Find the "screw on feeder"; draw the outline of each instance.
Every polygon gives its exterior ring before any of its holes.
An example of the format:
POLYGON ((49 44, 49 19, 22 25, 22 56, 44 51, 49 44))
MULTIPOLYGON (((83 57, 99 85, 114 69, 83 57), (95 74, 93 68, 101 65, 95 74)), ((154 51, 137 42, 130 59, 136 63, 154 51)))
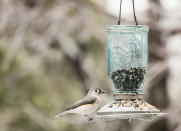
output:
MULTIPOLYGON (((133 9, 133 13, 134 17, 135 25, 138 25, 138 22, 135 11, 135 7, 134 0, 132 0, 133 9)), ((120 0, 120 8, 118 21, 117 25, 120 25, 121 21, 121 17, 122 5, 122 0, 120 0)))

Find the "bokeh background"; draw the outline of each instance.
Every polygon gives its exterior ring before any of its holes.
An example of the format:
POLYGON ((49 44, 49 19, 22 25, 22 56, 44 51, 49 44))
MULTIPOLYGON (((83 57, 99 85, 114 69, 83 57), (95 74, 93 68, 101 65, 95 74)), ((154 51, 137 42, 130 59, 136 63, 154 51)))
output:
MULTIPOLYGON (((181 0, 135 0, 136 12, 139 23, 149 25, 150 29, 149 36, 149 64, 148 77, 144 89, 144 99, 162 110, 169 113, 166 117, 158 118, 151 121, 146 121, 134 120, 130 122, 123 120, 109 123, 102 120, 97 120, 93 122, 77 122, 71 118, 71 120, 61 118, 55 121, 50 118, 62 111, 69 105, 85 96, 90 87, 97 87, 111 91, 107 73, 107 54, 106 50, 107 42, 105 27, 108 25, 117 24, 117 19, 119 8, 119 0, 22 0, 0 0, 0 130, 5 131, 104 131, 181 131, 181 104, 180 100, 181 94, 181 10, 181 0)), ((123 19, 122 24, 134 24, 132 10, 131 0, 123 0, 123 19)))

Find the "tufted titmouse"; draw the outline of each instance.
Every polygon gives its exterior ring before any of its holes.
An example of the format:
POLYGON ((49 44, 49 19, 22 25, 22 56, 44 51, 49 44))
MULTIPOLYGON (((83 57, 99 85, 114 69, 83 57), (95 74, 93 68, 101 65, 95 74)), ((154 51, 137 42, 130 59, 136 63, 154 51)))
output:
POLYGON ((106 93, 106 92, 100 89, 96 88, 91 88, 88 93, 86 97, 85 97, 81 100, 77 102, 71 106, 69 107, 63 112, 54 117, 55 119, 66 114, 71 113, 82 114, 80 115, 88 116, 90 121, 91 120, 93 119, 88 115, 91 115, 95 113, 101 105, 101 100, 100 95, 104 93, 106 93))

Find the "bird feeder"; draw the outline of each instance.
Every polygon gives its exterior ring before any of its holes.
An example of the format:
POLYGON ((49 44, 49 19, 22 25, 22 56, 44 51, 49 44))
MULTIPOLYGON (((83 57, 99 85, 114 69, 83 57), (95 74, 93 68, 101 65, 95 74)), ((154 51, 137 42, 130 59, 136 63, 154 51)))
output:
POLYGON ((108 42, 108 76, 110 80, 114 98, 114 100, 103 107, 97 112, 97 117, 108 118, 131 119, 150 119, 156 116, 161 116, 165 113, 161 113, 159 109, 153 106, 142 100, 143 92, 142 87, 143 87, 148 66, 148 36, 149 26, 139 25, 138 24, 135 13, 134 6, 134 0, 133 1, 133 8, 135 21, 136 25, 120 25, 121 11, 121 5, 120 7, 120 11, 118 25, 107 26, 108 42))

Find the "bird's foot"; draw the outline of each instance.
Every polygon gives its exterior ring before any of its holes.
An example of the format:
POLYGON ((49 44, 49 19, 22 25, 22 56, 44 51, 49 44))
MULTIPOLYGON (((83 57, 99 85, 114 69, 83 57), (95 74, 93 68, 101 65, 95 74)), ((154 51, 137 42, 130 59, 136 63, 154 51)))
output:
POLYGON ((92 121, 93 119, 94 118, 90 117, 89 116, 88 121, 92 121))
POLYGON ((92 121, 93 119, 94 118, 88 115, 84 115, 87 117, 88 117, 88 121, 92 121))

